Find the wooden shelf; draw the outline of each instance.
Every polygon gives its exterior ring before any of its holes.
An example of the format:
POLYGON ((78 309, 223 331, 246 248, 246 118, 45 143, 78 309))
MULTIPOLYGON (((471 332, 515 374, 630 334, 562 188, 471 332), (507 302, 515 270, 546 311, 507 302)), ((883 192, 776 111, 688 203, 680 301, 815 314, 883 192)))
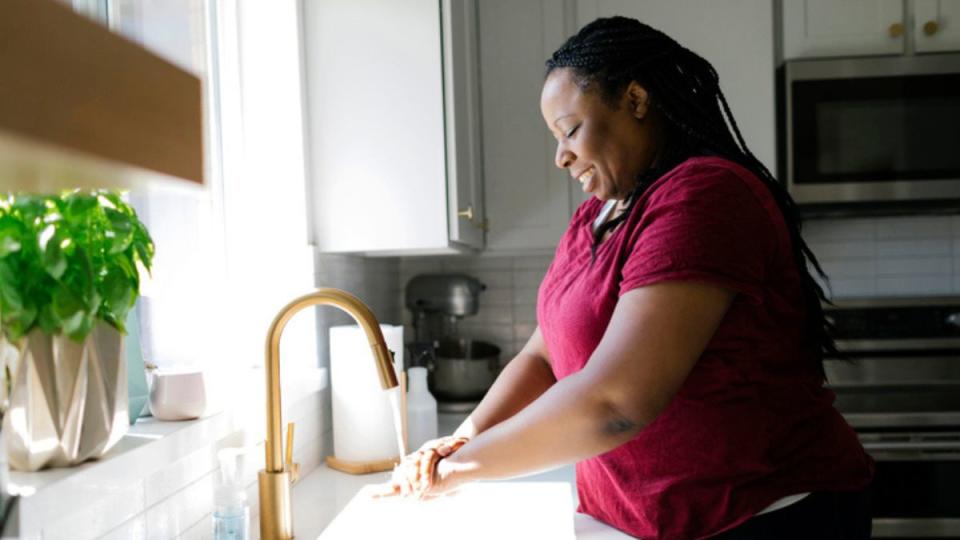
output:
POLYGON ((76 187, 116 187, 133 188, 154 185, 203 185, 203 125, 201 80, 53 0, 4 0, 0 5, 0 133, 0 190, 45 192, 76 187))

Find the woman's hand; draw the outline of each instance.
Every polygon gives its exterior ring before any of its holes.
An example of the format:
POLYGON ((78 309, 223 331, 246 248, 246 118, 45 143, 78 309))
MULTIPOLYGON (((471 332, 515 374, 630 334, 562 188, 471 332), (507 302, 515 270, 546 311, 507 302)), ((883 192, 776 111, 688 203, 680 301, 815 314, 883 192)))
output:
POLYGON ((470 439, 463 437, 447 436, 429 441, 423 444, 419 450, 403 458, 400 464, 396 467, 390 480, 379 495, 384 496, 394 495, 422 497, 438 494, 434 488, 440 488, 446 485, 445 492, 449 490, 448 472, 446 467, 442 476, 438 474, 438 465, 442 459, 454 453, 470 439))

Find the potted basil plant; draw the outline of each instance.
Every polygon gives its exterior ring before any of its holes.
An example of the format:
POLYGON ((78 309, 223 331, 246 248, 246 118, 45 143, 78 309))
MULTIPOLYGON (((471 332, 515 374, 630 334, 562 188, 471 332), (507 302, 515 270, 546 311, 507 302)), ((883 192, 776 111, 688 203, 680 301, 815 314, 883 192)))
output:
POLYGON ((121 438, 128 428, 126 363, 123 347, 124 323, 139 294, 141 270, 149 271, 154 253, 154 243, 133 209, 116 193, 105 191, 76 191, 57 196, 21 194, 0 196, 0 341, 0 350, 14 351, 12 365, 6 365, 8 397, 2 424, 12 468, 33 471, 48 466, 67 466, 101 456, 121 438))

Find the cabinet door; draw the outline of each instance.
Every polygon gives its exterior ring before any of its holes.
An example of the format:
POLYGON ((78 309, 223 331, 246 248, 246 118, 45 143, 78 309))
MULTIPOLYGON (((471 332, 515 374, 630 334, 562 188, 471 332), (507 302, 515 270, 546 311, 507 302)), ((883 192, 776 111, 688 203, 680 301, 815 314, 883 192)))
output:
POLYGON ((481 176, 482 159, 479 126, 480 125, 477 22, 477 9, 475 0, 444 0, 442 4, 443 15, 444 89, 447 154, 448 207, 449 241, 477 249, 483 246, 484 209, 481 176))
POLYGON ((904 0, 785 0, 783 4, 783 15, 784 55, 785 59, 813 57, 900 54, 904 52, 905 33, 904 0))
POLYGON ((570 187, 573 181, 554 164, 555 142, 541 116, 539 102, 545 71, 545 61, 566 37, 564 11, 556 0, 481 0, 479 4, 481 77, 483 122, 484 186, 488 220, 487 249, 494 251, 552 250, 556 245, 570 217, 570 187))
POLYGON ((304 45, 311 179, 314 198, 313 213, 316 247, 325 252, 404 252, 448 249, 448 228, 440 1, 436 0, 325 0, 304 2, 304 45))
POLYGON ((914 39, 916 52, 931 52, 960 51, 960 1, 954 0, 914 0, 914 39))
POLYGON ((662 31, 709 61, 719 73, 721 87, 748 146, 757 158, 772 171, 776 171, 775 154, 775 125, 773 7, 771 0, 674 0, 670 2, 655 0, 580 0, 578 4, 578 22, 581 27, 598 17, 621 15, 635 18, 662 31), (737 31, 720 30, 733 28, 737 31))

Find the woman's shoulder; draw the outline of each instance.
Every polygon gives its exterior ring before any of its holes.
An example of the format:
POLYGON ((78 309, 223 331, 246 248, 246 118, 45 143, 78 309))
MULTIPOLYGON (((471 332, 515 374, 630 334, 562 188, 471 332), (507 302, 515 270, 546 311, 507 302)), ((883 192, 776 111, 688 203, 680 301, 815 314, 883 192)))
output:
POLYGON ((756 185, 763 187, 759 178, 747 168, 729 159, 718 156, 695 156, 685 160, 663 175, 658 182, 668 182, 672 184, 699 184, 716 185, 718 177, 727 177, 740 179, 741 183, 749 186, 756 185))
POLYGON ((651 188, 651 197, 648 205, 672 204, 686 200, 696 201, 702 203, 708 202, 715 206, 734 206, 742 209, 746 207, 763 208, 768 214, 776 212, 776 203, 770 190, 754 173, 745 167, 729 159, 717 156, 698 156, 687 159, 662 176, 651 188))

